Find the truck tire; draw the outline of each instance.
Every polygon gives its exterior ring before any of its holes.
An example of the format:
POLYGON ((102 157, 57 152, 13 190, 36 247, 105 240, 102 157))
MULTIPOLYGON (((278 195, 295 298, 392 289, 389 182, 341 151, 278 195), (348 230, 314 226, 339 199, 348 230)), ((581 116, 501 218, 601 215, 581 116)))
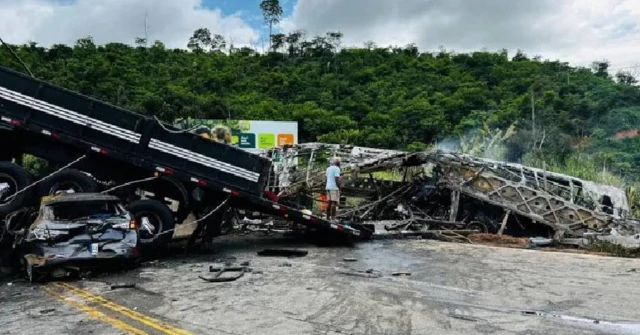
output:
POLYGON ((486 214, 482 212, 478 212, 475 216, 474 220, 467 225, 468 226, 472 225, 474 228, 466 228, 469 229, 480 229, 482 233, 496 234, 498 231, 500 226, 500 222, 498 222, 486 214))
POLYGON ((41 184, 39 190, 39 195, 42 196, 54 195, 56 192, 66 190, 73 190, 74 193, 94 193, 98 191, 98 184, 93 178, 78 170, 72 169, 65 169, 45 179, 41 184))
POLYGON ((30 185, 32 180, 31 174, 23 168, 10 162, 0 162, 0 218, 4 218, 8 214, 30 204, 32 200, 33 189, 28 189, 12 198, 8 201, 3 200, 7 198, 19 191, 30 185))
POLYGON ((468 230, 475 230, 479 233, 489 233, 489 229, 485 223, 478 221, 470 221, 464 228, 468 230))
POLYGON ((139 243, 142 248, 149 248, 164 247, 173 238, 173 230, 175 226, 175 219, 170 208, 161 202, 154 200, 147 199, 136 201, 128 205, 127 209, 140 225, 139 232, 139 243))

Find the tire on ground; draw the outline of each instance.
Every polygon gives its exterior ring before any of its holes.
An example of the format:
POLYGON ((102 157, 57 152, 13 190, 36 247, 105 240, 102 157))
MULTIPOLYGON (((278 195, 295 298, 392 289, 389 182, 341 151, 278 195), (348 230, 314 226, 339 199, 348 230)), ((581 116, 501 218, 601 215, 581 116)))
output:
MULTIPOLYGON (((4 184, 6 183, 11 189, 9 191, 10 193, 5 196, 0 195, 0 199, 4 199, 12 194, 15 194, 16 190, 21 190, 31 184, 32 178, 30 173, 23 168, 10 162, 0 162, 0 183, 4 184)), ((33 199, 32 196, 33 194, 32 189, 27 189, 6 202, 0 200, 0 218, 4 218, 8 214, 30 204, 33 199)))
POLYGON ((128 205, 127 209, 140 225, 140 241, 139 245, 143 248, 153 248, 164 247, 173 238, 173 230, 175 226, 175 219, 173 213, 169 207, 163 203, 156 200, 146 199, 136 201, 128 205), (152 225, 154 229, 150 233, 147 227, 148 223, 152 225), (143 218, 147 218, 147 222, 143 222, 143 218))
POLYGON ((53 195, 58 191, 72 189, 77 193, 94 193, 98 191, 98 184, 93 178, 78 170, 72 169, 66 169, 52 175, 41 182, 39 189, 39 195, 42 196, 53 195))

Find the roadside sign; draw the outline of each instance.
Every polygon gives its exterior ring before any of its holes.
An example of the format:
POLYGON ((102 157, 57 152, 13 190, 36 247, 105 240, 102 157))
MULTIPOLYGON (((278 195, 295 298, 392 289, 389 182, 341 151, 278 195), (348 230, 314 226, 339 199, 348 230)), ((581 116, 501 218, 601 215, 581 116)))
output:
POLYGON ((298 144, 298 123, 295 121, 270 121, 248 120, 230 120, 208 119, 181 119, 174 122, 175 126, 182 129, 190 129, 197 126, 206 126, 212 130, 219 126, 223 126, 229 129, 231 133, 231 144, 248 151, 257 152, 267 149, 280 148, 286 145, 293 145, 298 144))

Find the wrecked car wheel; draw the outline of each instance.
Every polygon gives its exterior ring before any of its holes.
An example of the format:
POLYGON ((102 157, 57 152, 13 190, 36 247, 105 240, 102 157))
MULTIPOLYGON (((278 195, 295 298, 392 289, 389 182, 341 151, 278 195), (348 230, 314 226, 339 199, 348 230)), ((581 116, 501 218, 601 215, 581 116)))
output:
POLYGON ((22 259, 22 264, 27 278, 30 283, 36 283, 44 281, 47 277, 47 273, 38 269, 35 265, 31 264, 30 263, 27 259, 23 258, 22 259))
POLYGON ((489 227, 488 229, 487 225, 482 222, 476 221, 472 221, 465 226, 465 229, 470 230, 475 230, 479 233, 488 233, 489 231, 489 227))
POLYGON ((127 209, 139 224, 139 239, 141 247, 160 247, 165 245, 172 239, 175 223, 173 213, 166 205, 156 200, 140 200, 130 204, 127 209))
POLYGON ((8 214, 25 206, 31 201, 31 190, 29 189, 15 195, 19 191, 31 184, 31 175, 23 168, 15 164, 8 162, 0 162, 0 217, 4 217, 8 214))
POLYGON ((72 193, 93 193, 98 191, 98 186, 96 181, 91 177, 80 171, 72 169, 68 169, 56 173, 43 181, 40 188, 40 195, 44 196, 53 195, 60 191, 72 193))
POLYGON ((33 266, 27 266, 27 277, 30 283, 38 283, 42 282, 47 278, 47 274, 39 270, 33 266))

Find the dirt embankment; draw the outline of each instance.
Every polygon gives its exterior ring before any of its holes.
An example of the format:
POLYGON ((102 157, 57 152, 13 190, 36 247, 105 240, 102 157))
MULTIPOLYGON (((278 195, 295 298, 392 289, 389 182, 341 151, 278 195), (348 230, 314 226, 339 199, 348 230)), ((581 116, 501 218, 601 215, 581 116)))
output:
POLYGON ((479 233, 477 234, 472 234, 468 236, 469 240, 474 243, 488 245, 498 246, 503 247, 522 248, 526 248, 530 245, 529 238, 518 238, 506 235, 502 235, 483 233, 479 233))

